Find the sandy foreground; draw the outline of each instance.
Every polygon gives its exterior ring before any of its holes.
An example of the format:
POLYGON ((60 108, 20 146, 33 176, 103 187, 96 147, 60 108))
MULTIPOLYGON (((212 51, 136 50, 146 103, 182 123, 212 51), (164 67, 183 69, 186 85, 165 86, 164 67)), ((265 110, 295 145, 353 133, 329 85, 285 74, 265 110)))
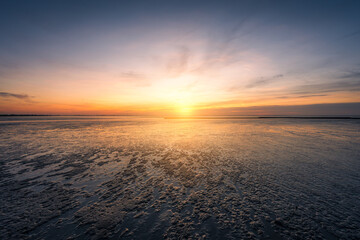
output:
POLYGON ((98 239, 102 238, 119 239, 329 239, 360 239, 360 120, 274 119, 192 119, 98 118, 25 117, 0 120, 0 239, 98 239))

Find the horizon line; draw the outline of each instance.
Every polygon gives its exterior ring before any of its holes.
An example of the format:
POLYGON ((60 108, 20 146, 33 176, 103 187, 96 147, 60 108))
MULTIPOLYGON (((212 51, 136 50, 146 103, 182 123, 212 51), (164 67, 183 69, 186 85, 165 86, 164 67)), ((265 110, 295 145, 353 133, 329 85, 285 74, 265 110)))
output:
POLYGON ((174 119, 172 120, 180 119, 178 120, 185 119, 195 119, 193 120, 200 119, 198 120, 205 119, 237 119, 335 119, 344 119, 342 120, 350 119, 348 120, 355 119, 360 119, 360 115, 353 115, 349 114, 345 115, 290 115, 209 115, 187 116, 166 116, 144 115, 82 115, 78 114, 72 115, 62 115, 58 114, 54 115, 50 114, 0 114, 0 117, 58 117, 62 117, 60 116, 67 117, 77 117, 75 116, 84 117, 90 117, 92 116, 103 117, 149 117, 160 118, 169 120, 174 119))

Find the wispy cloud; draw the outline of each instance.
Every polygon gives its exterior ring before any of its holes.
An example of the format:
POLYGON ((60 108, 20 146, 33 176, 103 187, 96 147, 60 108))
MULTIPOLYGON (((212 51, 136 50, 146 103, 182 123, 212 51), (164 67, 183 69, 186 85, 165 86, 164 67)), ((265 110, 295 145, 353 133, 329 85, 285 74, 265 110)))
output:
POLYGON ((327 82, 316 84, 311 84, 299 86, 294 88, 292 91, 293 94, 315 94, 320 93, 341 92, 355 92, 359 91, 360 93, 360 79, 350 79, 345 81, 327 82))
POLYGON ((180 46, 178 50, 175 56, 174 56, 167 60, 166 67, 168 74, 172 77, 176 77, 180 75, 184 72, 187 71, 188 64, 191 54, 191 53, 190 49, 186 46, 180 46))
POLYGON ((259 79, 255 81, 250 83, 251 84, 246 85, 246 88, 254 88, 260 86, 266 85, 273 82, 274 81, 278 79, 283 78, 284 75, 282 74, 277 74, 279 75, 275 75, 270 77, 262 77, 259 79))
POLYGON ((216 58, 214 59, 222 58, 232 52, 237 48, 237 45, 233 42, 239 38, 240 38, 240 33, 242 33, 242 30, 248 18, 249 17, 246 17, 238 21, 236 25, 233 25, 233 27, 229 29, 225 29, 225 31, 221 36, 221 37, 215 40, 210 41, 209 46, 209 48, 206 55, 204 56, 207 58, 216 58))
POLYGON ((357 78, 360 79, 360 71, 351 71, 349 72, 344 74, 339 77, 341 79, 357 78))
POLYGON ((282 96, 276 97, 274 98, 283 99, 287 99, 298 98, 296 99, 301 98, 305 98, 316 97, 329 96, 326 94, 310 94, 308 95, 302 95, 286 96, 282 96))
POLYGON ((150 86, 151 84, 146 75, 145 74, 133 71, 125 71, 120 74, 121 81, 125 81, 125 82, 134 84, 139 87, 143 87, 150 86))
POLYGON ((238 40, 247 35, 252 31, 244 29, 249 20, 249 16, 253 13, 249 13, 248 15, 239 20, 234 23, 230 23, 226 26, 230 27, 224 27, 221 32, 214 36, 208 39, 207 46, 203 54, 201 62, 195 67, 190 70, 193 72, 202 72, 207 71, 210 69, 220 69, 243 60, 238 56, 239 50, 245 50, 243 45, 239 45, 238 40))
POLYGON ((126 72, 122 72, 121 75, 122 78, 131 79, 142 79, 146 76, 144 74, 132 71, 124 71, 126 72))
POLYGON ((359 30, 352 32, 343 36, 342 38, 349 38, 357 36, 360 36, 360 28, 359 30))
POLYGON ((18 94, 6 92, 0 92, 0 97, 5 98, 14 98, 24 100, 29 100, 32 98, 29 95, 25 94, 18 94))

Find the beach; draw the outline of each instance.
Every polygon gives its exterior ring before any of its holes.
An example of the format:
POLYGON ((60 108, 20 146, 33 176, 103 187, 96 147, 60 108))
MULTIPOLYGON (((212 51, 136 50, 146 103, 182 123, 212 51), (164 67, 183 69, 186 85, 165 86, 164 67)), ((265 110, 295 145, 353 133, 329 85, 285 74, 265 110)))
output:
POLYGON ((360 239, 360 119, 172 119, 139 117, 61 116, 1 117, 0 125, 0 239, 239 239, 360 239))

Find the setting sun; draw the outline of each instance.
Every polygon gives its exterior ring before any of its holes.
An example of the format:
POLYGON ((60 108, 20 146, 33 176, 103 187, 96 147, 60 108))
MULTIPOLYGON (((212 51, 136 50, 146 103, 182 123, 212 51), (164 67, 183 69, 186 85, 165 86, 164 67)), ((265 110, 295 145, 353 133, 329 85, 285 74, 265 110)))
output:
POLYGON ((185 105, 183 106, 180 105, 178 108, 178 111, 180 115, 191 115, 192 109, 191 107, 186 107, 185 105))

